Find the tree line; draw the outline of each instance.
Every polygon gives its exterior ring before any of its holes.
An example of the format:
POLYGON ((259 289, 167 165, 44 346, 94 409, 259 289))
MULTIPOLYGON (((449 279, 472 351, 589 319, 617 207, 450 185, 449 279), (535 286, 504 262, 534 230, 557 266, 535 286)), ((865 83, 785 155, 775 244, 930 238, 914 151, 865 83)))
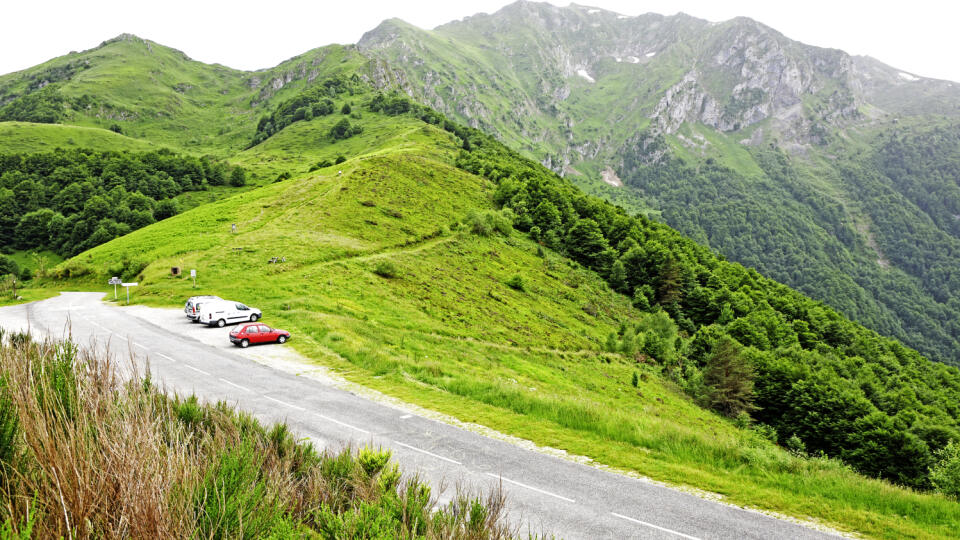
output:
POLYGON ((195 158, 164 150, 135 153, 80 149, 68 150, 58 149, 51 152, 23 154, 0 154, 0 249, 49 249, 66 258, 160 220, 175 215, 179 210, 175 197, 185 192, 204 190, 217 185, 243 186, 246 181, 246 171, 239 167, 232 167, 211 157, 195 158))

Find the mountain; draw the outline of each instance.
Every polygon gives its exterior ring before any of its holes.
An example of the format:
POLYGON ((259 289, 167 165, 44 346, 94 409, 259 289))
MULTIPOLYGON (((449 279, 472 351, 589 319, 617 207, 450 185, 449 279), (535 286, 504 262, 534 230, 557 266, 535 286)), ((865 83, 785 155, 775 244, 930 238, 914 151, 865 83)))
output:
POLYGON ((760 23, 744 18, 715 23, 680 14, 668 17, 652 14, 630 17, 586 6, 555 7, 549 4, 519 1, 491 15, 480 14, 427 31, 390 19, 362 37, 358 50, 391 66, 374 74, 380 87, 397 88, 460 121, 488 131, 586 189, 635 212, 660 219, 727 256, 808 293, 882 333, 895 336, 937 360, 960 363, 960 265, 960 187, 955 172, 960 154, 960 84, 915 76, 868 58, 799 43, 760 23))
POLYGON ((125 134, 196 152, 223 152, 224 148, 238 147, 248 143, 258 115, 269 109, 271 101, 295 94, 312 81, 345 72, 352 72, 367 61, 351 47, 333 45, 313 50, 286 61, 271 69, 249 72, 194 61, 181 52, 130 34, 123 34, 87 51, 71 53, 26 70, 0 76, 0 120, 56 123, 105 128, 117 127, 125 134))

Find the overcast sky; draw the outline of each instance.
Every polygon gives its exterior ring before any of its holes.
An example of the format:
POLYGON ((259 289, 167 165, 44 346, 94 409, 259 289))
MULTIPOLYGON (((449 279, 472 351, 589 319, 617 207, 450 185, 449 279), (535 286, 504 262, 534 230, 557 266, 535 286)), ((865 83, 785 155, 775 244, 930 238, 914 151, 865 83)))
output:
MULTIPOLYGON (((353 43, 385 18, 397 17, 426 29, 479 12, 493 12, 510 2, 502 0, 447 1, 348 0, 307 2, 284 0, 233 1, 173 0, 158 2, 99 0, 36 0, 30 1, 6 0, 1 11, 4 23, 0 35, 0 74, 23 69, 73 50, 85 50, 125 31, 179 49, 196 60, 249 70, 269 67, 309 49, 332 43, 353 43)), ((922 76, 960 81, 960 63, 955 56, 960 50, 960 2, 946 0, 878 1, 812 0, 785 2, 770 0, 595 0, 583 2, 631 16, 649 12, 672 14, 680 11, 716 22, 741 15, 756 19, 793 38, 813 45, 843 49, 851 54, 868 55, 900 69, 922 76)))

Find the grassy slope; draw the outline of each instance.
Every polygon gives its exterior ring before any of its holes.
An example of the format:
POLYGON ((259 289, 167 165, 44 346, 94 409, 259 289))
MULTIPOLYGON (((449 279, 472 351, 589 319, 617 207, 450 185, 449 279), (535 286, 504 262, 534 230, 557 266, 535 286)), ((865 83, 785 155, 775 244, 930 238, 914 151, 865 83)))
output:
POLYGON ((599 279, 549 252, 540 258, 535 244, 519 236, 483 238, 453 226, 472 210, 490 208, 491 184, 451 166, 457 147, 447 134, 410 118, 388 118, 364 112, 364 134, 333 145, 322 137, 337 115, 294 124, 260 146, 236 156, 238 162, 267 164, 296 172, 294 179, 269 185, 187 212, 96 248, 64 264, 93 274, 89 285, 98 286, 110 267, 128 257, 150 263, 140 275, 139 301, 160 305, 179 305, 187 295, 212 292, 254 304, 267 314, 266 322, 295 332, 290 345, 358 382, 415 403, 652 477, 722 493, 737 502, 817 519, 876 536, 948 536, 960 526, 954 504, 937 496, 918 494, 855 475, 832 461, 799 459, 697 407, 648 366, 601 352, 604 339, 623 319, 640 317, 624 298, 609 291, 599 279), (352 158, 341 165, 308 173, 303 170, 314 160, 342 154, 352 158), (189 280, 169 276, 171 265, 198 269, 201 288, 192 290, 189 280), (393 262, 399 274, 391 280, 373 273, 380 261, 393 262), (525 276, 526 292, 513 290, 504 284, 517 273, 525 276), (285 264, 267 264, 272 256, 286 256, 285 264), (634 372, 641 374, 637 389, 629 383, 634 372), (236 238, 230 234, 230 223, 240 226, 236 238))
POLYGON ((127 137, 105 129, 54 124, 38 124, 23 122, 0 122, 0 153, 26 153, 50 151, 57 148, 89 148, 97 150, 132 151, 146 151, 158 149, 159 146, 149 141, 127 137))

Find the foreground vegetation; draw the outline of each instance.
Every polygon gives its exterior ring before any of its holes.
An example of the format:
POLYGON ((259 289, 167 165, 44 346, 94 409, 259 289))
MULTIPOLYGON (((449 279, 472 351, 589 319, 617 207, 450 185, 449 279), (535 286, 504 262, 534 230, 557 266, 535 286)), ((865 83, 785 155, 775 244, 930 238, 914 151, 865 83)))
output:
POLYGON ((364 447, 358 451, 321 452, 296 438, 283 424, 263 426, 257 420, 222 403, 201 405, 195 397, 167 397, 145 380, 121 380, 106 356, 79 349, 72 342, 32 342, 27 334, 13 334, 0 348, 0 534, 5 538, 305 538, 508 538, 515 534, 503 520, 503 499, 495 494, 482 498, 459 492, 446 506, 437 507, 430 487, 414 477, 405 476, 389 461, 390 453, 364 447))

